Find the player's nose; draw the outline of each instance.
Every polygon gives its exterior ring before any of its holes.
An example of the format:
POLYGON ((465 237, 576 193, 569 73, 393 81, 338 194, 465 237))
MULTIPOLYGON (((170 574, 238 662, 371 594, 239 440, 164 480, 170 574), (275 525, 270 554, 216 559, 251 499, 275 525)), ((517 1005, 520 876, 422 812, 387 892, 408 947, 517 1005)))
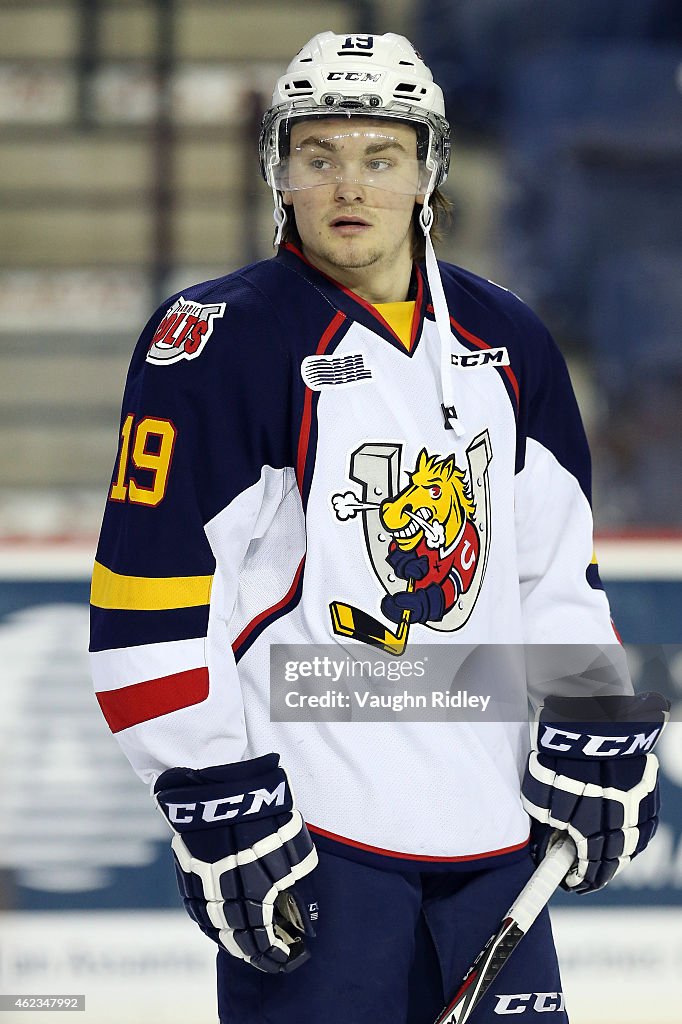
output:
POLYGON ((337 201, 348 203, 353 202, 364 202, 365 194, 364 186, 357 181, 344 179, 336 184, 334 196, 337 201))

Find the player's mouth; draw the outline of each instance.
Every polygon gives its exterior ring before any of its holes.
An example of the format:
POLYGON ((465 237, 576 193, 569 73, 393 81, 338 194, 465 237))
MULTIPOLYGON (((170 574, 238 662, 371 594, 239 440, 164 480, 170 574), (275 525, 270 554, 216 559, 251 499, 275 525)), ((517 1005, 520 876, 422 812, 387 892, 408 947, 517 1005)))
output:
POLYGON ((340 215, 333 219, 330 223, 331 228, 338 234, 344 236, 352 236, 359 235, 371 228, 371 225, 361 217, 340 215))

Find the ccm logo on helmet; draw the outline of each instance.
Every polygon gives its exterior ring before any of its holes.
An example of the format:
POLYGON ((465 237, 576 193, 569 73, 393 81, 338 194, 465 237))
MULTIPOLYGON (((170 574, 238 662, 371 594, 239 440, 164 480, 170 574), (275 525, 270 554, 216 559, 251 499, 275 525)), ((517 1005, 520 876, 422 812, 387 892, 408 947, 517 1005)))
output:
POLYGON ((494 1012, 499 1015, 522 1014, 528 1009, 532 1008, 533 1012, 542 1013, 556 1012, 564 1010, 564 997, 562 992, 548 992, 546 993, 527 993, 496 996, 497 1002, 494 1012))
POLYGON ((170 822, 175 825, 188 825, 200 822, 213 823, 259 813, 264 806, 282 806, 285 801, 286 782, 283 780, 273 791, 258 789, 245 794, 239 794, 223 797, 219 799, 189 803, 163 803, 170 822), (248 796, 253 798, 246 808, 241 806, 248 796))
POLYGON ((641 733, 618 736, 605 736, 575 733, 549 725, 543 725, 537 748, 543 751, 562 753, 572 752, 582 754, 587 757, 603 757, 630 756, 642 751, 646 752, 652 749, 661 731, 660 727, 653 729, 649 734, 641 733))
POLYGON ((378 82, 383 78, 383 74, 379 73, 352 71, 330 71, 327 75, 327 81, 378 82))

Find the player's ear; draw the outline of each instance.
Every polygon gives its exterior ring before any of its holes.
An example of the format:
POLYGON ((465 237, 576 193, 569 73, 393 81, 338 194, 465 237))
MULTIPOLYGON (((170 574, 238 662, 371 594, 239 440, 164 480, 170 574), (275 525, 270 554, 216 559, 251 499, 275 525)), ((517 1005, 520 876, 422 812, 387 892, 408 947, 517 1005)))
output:
POLYGON ((282 191, 282 200, 285 205, 289 206, 293 205, 293 197, 292 192, 288 191, 282 191))
POLYGON ((421 205, 420 206, 424 204, 425 196, 424 194, 420 194, 415 197, 415 201, 417 205, 421 205))

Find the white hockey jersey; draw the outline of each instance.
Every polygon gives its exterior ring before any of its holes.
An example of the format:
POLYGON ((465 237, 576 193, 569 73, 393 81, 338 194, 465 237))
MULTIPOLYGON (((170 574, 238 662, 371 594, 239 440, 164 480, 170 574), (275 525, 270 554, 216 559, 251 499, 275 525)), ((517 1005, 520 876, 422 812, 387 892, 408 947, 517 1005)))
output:
MULTIPOLYGON (((412 645, 577 644, 612 649, 617 643, 593 554, 588 449, 564 361, 543 325, 516 296, 455 266, 439 264, 453 325, 451 370, 462 437, 445 428, 439 389, 440 346, 423 272, 415 265, 416 304, 409 352, 374 307, 321 274, 291 245, 274 258, 184 291, 155 313, 140 337, 127 380, 121 419, 121 441, 99 544, 92 586, 92 670, 103 715, 138 774, 148 782, 168 767, 217 765, 278 751, 315 840, 345 854, 387 865, 468 866, 480 857, 490 864, 521 855, 530 829, 518 793, 529 740, 526 721, 270 721, 270 645, 330 645, 355 659, 372 645, 405 658, 412 645), (401 624, 387 616, 392 599, 407 588, 421 596, 423 614, 401 624), (421 560, 423 575, 407 584, 389 556, 406 548, 421 560)), ((510 662, 508 686, 515 691, 536 685, 510 662)))

